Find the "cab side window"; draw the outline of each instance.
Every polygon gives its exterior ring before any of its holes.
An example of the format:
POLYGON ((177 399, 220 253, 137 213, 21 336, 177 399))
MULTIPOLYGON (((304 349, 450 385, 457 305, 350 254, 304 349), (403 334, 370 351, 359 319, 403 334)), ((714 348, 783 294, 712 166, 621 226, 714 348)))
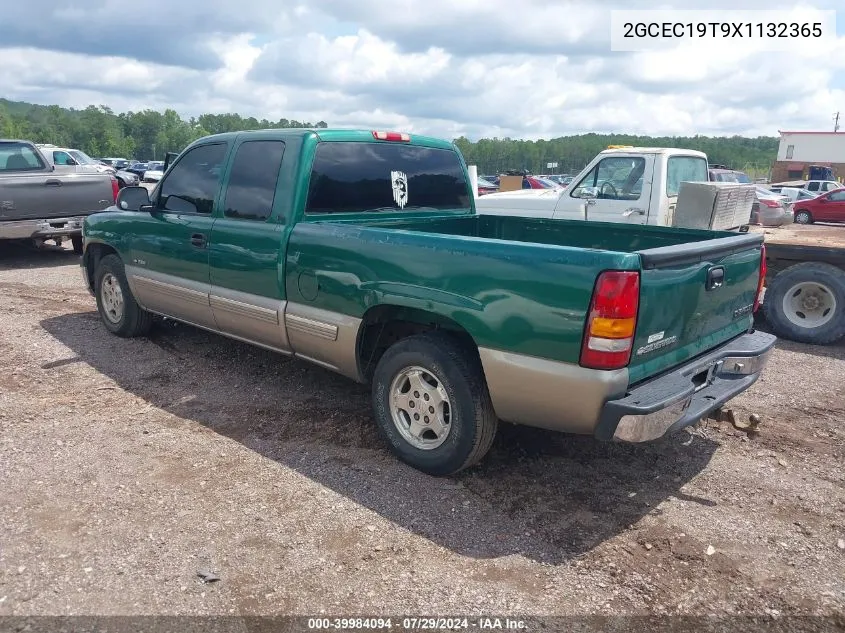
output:
POLYGON ((75 165, 75 161, 65 152, 61 151, 53 152, 53 158, 56 165, 64 166, 75 165))
POLYGON ((181 213, 210 215, 213 210, 214 200, 218 190, 223 164, 228 146, 224 143, 198 146, 186 153, 172 169, 162 183, 156 207, 162 211, 181 213))
POLYGON ((643 175, 645 167, 645 159, 641 157, 620 157, 605 157, 586 175, 570 193, 570 197, 580 197, 582 190, 586 187, 594 187, 598 189, 598 198, 613 200, 638 200, 641 194, 643 183, 643 175))
POLYGON ((243 142, 237 149, 228 182, 225 200, 223 208, 225 216, 230 218, 263 221, 269 217, 272 211, 276 186, 285 147, 284 143, 280 141, 259 140, 243 142))

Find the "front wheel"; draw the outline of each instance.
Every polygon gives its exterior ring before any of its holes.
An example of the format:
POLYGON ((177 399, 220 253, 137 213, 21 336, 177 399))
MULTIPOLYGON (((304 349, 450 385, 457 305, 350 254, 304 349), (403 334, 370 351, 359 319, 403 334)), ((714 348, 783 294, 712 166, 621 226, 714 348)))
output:
POLYGON ((427 474, 438 476, 450 475, 475 464, 487 454, 494 440, 498 424, 492 405, 479 359, 458 340, 447 334, 435 332, 408 337, 391 346, 382 356, 374 373, 372 394, 375 417, 379 430, 396 456, 402 461, 427 474))
POLYGON ((71 239, 73 250, 74 253, 78 255, 83 255, 83 240, 82 236, 72 236, 71 239))
POLYGON ((794 223, 805 225, 812 224, 813 220, 809 212, 805 210, 801 210, 796 212, 794 216, 794 223))
POLYGON ((100 260, 95 272, 95 293, 98 311, 104 325, 111 333, 127 338, 142 336, 148 332, 152 323, 152 315, 140 307, 135 300, 127 281, 123 263, 117 255, 107 255, 100 260))

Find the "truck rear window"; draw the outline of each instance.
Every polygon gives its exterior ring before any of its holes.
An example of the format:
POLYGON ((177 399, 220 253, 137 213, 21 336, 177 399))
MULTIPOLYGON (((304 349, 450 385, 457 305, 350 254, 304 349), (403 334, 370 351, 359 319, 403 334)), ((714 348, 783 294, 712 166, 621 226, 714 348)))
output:
POLYGON ((0 142, 0 171, 23 171, 40 170, 46 168, 42 160, 32 148, 27 144, 16 142, 0 142))
POLYGON ((317 147, 311 175, 306 213, 313 214, 379 211, 469 209, 471 204, 470 192, 459 156, 455 151, 429 148, 397 143, 337 142, 322 142, 317 147))

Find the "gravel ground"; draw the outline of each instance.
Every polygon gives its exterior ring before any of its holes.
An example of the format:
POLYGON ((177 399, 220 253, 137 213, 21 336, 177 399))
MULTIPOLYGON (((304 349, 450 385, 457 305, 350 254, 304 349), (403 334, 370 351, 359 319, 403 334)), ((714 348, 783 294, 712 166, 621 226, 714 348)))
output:
POLYGON ((616 445, 506 425, 484 464, 455 478, 433 479, 394 461, 375 433, 366 389, 316 367, 185 326, 159 323, 148 339, 124 340, 107 334, 81 281, 77 257, 67 250, 2 246, 0 261, 0 615, 67 614, 577 614, 670 614, 841 615, 845 610, 845 498, 842 473, 845 345, 817 348, 781 341, 763 379, 733 402, 739 417, 758 412, 764 421, 753 437, 717 422, 648 446, 616 445), (214 573, 220 581, 204 583, 197 572, 214 573))

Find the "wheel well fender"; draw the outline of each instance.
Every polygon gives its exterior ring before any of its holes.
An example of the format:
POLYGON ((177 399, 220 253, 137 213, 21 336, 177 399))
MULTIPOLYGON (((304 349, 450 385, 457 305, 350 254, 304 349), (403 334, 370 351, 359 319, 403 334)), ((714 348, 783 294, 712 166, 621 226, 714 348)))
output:
POLYGON ((111 254, 118 255, 117 251, 112 247, 103 243, 96 242, 86 245, 82 258, 83 268, 87 284, 90 291, 94 292, 94 274, 99 263, 102 258, 111 254))
POLYGON ((431 331, 443 331, 453 337, 457 344, 464 346, 474 354, 478 355, 478 347, 472 336, 465 328, 452 318, 435 312, 393 304, 381 304, 368 309, 363 316, 357 339, 356 351, 359 373, 367 383, 371 379, 376 366, 384 352, 392 345, 398 341, 413 335, 431 331))

